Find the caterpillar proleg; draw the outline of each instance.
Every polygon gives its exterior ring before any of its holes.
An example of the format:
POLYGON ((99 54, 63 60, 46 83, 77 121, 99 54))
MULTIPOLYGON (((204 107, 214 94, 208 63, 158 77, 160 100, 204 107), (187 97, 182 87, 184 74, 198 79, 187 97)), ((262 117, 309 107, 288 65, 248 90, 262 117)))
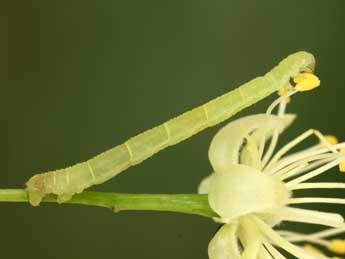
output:
POLYGON ((69 200, 74 194, 79 193, 90 186, 103 183, 133 165, 137 164, 150 157, 161 150, 169 146, 174 145, 186 139, 208 127, 213 126, 229 118, 236 113, 260 100, 276 91, 281 87, 288 84, 291 78, 304 71, 309 71, 314 69, 315 61, 313 55, 306 52, 298 52, 289 56, 281 62, 269 72, 263 76, 254 79, 246 83, 232 91, 210 101, 162 124, 127 140, 124 144, 119 145, 92 158, 85 162, 77 164, 67 168, 35 175, 26 183, 31 205, 38 205, 44 196, 48 194, 57 194, 59 203, 69 200))

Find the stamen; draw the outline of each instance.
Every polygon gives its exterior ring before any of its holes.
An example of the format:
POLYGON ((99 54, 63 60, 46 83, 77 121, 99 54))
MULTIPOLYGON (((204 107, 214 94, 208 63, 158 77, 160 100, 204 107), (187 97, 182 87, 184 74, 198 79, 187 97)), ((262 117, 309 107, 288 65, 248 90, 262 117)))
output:
POLYGON ((295 222, 300 222, 305 223, 322 225, 334 227, 338 227, 343 225, 344 221, 343 217, 339 214, 335 213, 329 213, 312 210, 301 209, 299 208, 285 207, 287 208, 282 209, 281 214, 280 212, 278 216, 282 218, 282 220, 290 221, 295 222))
MULTIPOLYGON (((295 92, 296 91, 291 91, 291 88, 286 87, 282 87, 278 92, 279 98, 274 102, 273 102, 267 110, 266 114, 270 114, 277 104, 279 103, 278 116, 281 116, 285 114, 286 104, 290 102, 290 96, 292 96, 295 92), (282 98, 284 97, 285 99, 282 98)), ((262 160, 262 168, 265 167, 265 166, 271 157, 277 144, 279 135, 279 131, 275 130, 272 137, 268 150, 267 150, 265 155, 262 160)), ((264 150, 265 144, 265 139, 263 139, 263 143, 261 143, 260 148, 261 159, 264 150)))
POLYGON ((267 174, 272 175, 282 175, 281 171, 284 174, 292 169, 293 169, 302 164, 309 164, 304 167, 300 168, 300 170, 296 170, 294 174, 289 174, 289 177, 297 176, 310 171, 316 168, 318 168, 334 160, 339 157, 339 155, 321 154, 322 155, 317 155, 301 160, 295 162, 279 170, 276 170, 272 172, 268 172, 267 174))
MULTIPOLYGON (((278 95, 281 96, 283 96, 288 93, 291 89, 292 88, 286 87, 281 87, 278 91, 278 95)), ((292 100, 290 99, 292 98, 288 97, 281 102, 282 103, 287 104, 292 100)))
POLYGON ((324 137, 327 142, 331 145, 335 145, 338 144, 338 140, 335 136, 331 135, 325 135, 324 137))
POLYGON ((290 190, 309 189, 345 189, 345 183, 327 182, 319 182, 317 183, 302 183, 294 186, 289 189, 290 190))
MULTIPOLYGON (((310 129, 297 137, 291 141, 281 148, 271 160, 266 167, 265 170, 269 170, 275 163, 277 163, 280 158, 291 149, 307 138, 313 134, 317 136, 319 139, 325 143, 329 143, 324 140, 324 139, 323 135, 318 131, 313 129, 310 129)), ((328 146, 328 151, 332 151, 333 153, 337 153, 336 147, 334 146, 328 146)), ((318 152, 320 151, 316 151, 314 152, 318 152)), ((304 152, 301 153, 304 154, 304 152)), ((307 151, 306 154, 308 154, 307 151)))
POLYGON ((317 242, 317 243, 325 246, 329 246, 329 242, 321 239, 340 234, 345 232, 345 226, 343 225, 342 227, 334 228, 332 228, 320 231, 310 234, 303 234, 295 232, 289 231, 277 231, 291 242, 295 242, 308 241, 317 242))
POLYGON ((283 155, 295 146, 310 136, 314 133, 314 129, 310 129, 297 137, 288 143, 284 146, 276 153, 268 164, 265 169, 266 170, 270 169, 274 163, 278 161, 283 155))
POLYGON ((338 152, 337 149, 334 148, 331 143, 333 143, 337 144, 337 139, 333 136, 325 136, 320 132, 316 130, 314 131, 315 135, 319 138, 321 142, 327 146, 331 151, 332 149, 332 152, 336 153, 338 152))
POLYGON ((283 101, 288 97, 289 97, 298 92, 298 90, 295 90, 294 88, 294 90, 287 92, 285 95, 281 96, 274 101, 268 108, 266 112, 267 115, 271 114, 273 110, 279 103, 283 101))
MULTIPOLYGON (((256 223, 258 227, 264 235, 274 243, 291 254, 299 258, 308 259, 315 259, 315 254, 310 254, 309 252, 302 249, 297 246, 294 245, 282 237, 278 234, 270 227, 264 222, 262 220, 255 216, 253 216, 253 219, 256 223)), ((316 258, 325 258, 323 257, 319 257, 319 256, 316 258)))
POLYGON ((293 204, 310 203, 321 203, 338 204, 345 204, 345 199, 337 198, 330 198, 312 197, 306 197, 304 198, 293 198, 289 199, 289 204, 293 204))
POLYGON ((331 241, 328 247, 329 250, 335 253, 341 254, 345 254, 345 240, 337 239, 335 239, 331 241))
POLYGON ((318 154, 327 153, 331 150, 327 149, 326 151, 324 147, 323 149, 320 144, 318 144, 294 153, 284 156, 277 162, 277 166, 281 164, 282 162, 284 165, 284 166, 288 164, 307 157, 318 154), (286 161, 289 161, 289 163, 286 163, 286 161))
POLYGON ((263 259, 276 259, 277 257, 274 258, 269 252, 266 247, 262 244, 261 247, 260 252, 259 250, 258 258, 263 259))
POLYGON ((315 75, 311 73, 302 73, 294 78, 294 82, 296 83, 295 89, 298 91, 308 91, 313 89, 319 86, 320 85, 320 81, 318 77, 315 75))
MULTIPOLYGON (((340 150, 343 148, 345 148, 345 142, 344 142, 337 144, 333 146, 335 149, 340 150)), ((322 148, 321 147, 320 151, 326 152, 330 150, 327 148, 322 148)))
MULTIPOLYGON (((339 163, 339 168, 340 172, 345 172, 345 161, 341 161, 343 162, 339 163)), ((341 154, 345 154, 345 148, 341 148, 340 151, 341 154)))
POLYGON ((308 163, 303 163, 297 166, 293 169, 289 171, 288 171, 282 175, 280 175, 280 179, 283 180, 284 180, 293 176, 297 174, 299 174, 300 170, 308 166, 308 163))
POLYGON ((306 167, 300 170, 295 176, 298 175, 300 175, 306 172, 308 172, 319 167, 324 165, 338 157, 339 156, 331 156, 328 158, 324 159, 320 159, 311 163, 306 167))
POLYGON ((308 173, 286 183, 286 186, 289 188, 295 185, 305 181, 314 177, 330 169, 335 166, 336 166, 342 161, 345 159, 345 156, 343 156, 323 166, 308 173))
POLYGON ((264 245, 269 252, 273 257, 275 259, 286 259, 286 257, 281 254, 277 249, 268 242, 267 241, 263 241, 264 245))
POLYGON ((304 249, 313 253, 320 254, 320 255, 324 255, 321 250, 320 250, 314 246, 310 245, 311 244, 307 244, 303 246, 304 249))
MULTIPOLYGON (((329 159, 327 160, 332 160, 340 156, 334 153, 330 154, 328 153, 324 154, 322 153, 326 153, 321 150, 316 150, 314 151, 309 152, 311 153, 306 152, 299 154, 291 155, 288 157, 283 158, 277 162, 275 166, 271 169, 269 170, 265 169, 264 172, 270 175, 275 173, 285 167, 295 163, 308 162, 319 160, 323 160, 329 159)), ((310 166, 312 165, 311 163, 310 166)))
MULTIPOLYGON (((281 117, 281 116, 285 114, 285 112, 287 104, 285 101, 283 101, 279 104, 278 111, 277 115, 281 117)), ((289 96, 288 98, 290 98, 289 96)))
POLYGON ((307 234, 302 234, 297 232, 287 231, 277 231, 277 232, 290 242, 299 242, 306 241, 326 247, 329 245, 329 242, 321 239, 322 238, 314 237, 312 233, 312 235, 307 234))
POLYGON ((270 144, 270 145, 263 159, 262 160, 262 167, 264 168, 268 162, 272 155, 277 144, 279 136, 279 132, 277 130, 275 131, 274 131, 270 144))
MULTIPOLYGON (((261 161, 262 159, 262 157, 264 152, 266 139, 266 135, 264 136, 263 137, 260 142, 259 149, 259 155, 261 161)), ((262 163, 261 164, 262 166, 262 163)))
POLYGON ((331 236, 337 235, 345 232, 345 226, 343 225, 342 227, 329 229, 314 233, 311 235, 309 235, 315 238, 325 238, 331 236))
POLYGON ((263 172, 269 175, 281 176, 282 175, 301 165, 302 164, 304 164, 308 162, 305 158, 306 161, 302 160, 303 161, 298 161, 294 163, 292 163, 286 166, 287 167, 279 168, 279 170, 274 170, 267 172, 263 172))

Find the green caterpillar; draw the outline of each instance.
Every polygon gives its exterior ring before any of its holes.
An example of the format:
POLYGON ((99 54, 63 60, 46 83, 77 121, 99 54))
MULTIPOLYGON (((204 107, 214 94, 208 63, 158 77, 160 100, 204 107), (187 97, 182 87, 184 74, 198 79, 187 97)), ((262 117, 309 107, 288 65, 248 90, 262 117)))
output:
POLYGON ((208 127, 213 126, 229 118, 233 115, 276 91, 283 86, 289 84, 290 79, 305 71, 314 71, 315 61, 313 54, 305 52, 298 52, 289 56, 281 62, 269 72, 262 77, 258 77, 227 93, 160 125, 131 138, 124 143, 98 155, 84 162, 66 168, 35 175, 26 183, 31 205, 38 205, 44 196, 48 194, 57 194, 59 203, 69 200, 74 195, 93 185, 102 183, 110 179, 126 169, 143 161, 166 147, 174 145, 190 137, 208 127))

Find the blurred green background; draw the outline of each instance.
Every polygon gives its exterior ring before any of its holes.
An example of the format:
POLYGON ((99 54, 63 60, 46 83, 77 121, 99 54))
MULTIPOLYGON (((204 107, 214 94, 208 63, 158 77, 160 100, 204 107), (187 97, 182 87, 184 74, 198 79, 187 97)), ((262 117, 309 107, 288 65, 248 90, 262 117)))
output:
MULTIPOLYGON (((310 127, 345 138, 344 110, 345 82, 345 0, 240 1, 226 0, 204 1, 161 1, 155 0, 135 1, 7 1, 2 7, 2 38, 1 49, 4 75, 1 87, 1 162, 0 187, 5 188, 21 188, 29 177, 35 173, 66 166, 86 159, 120 143, 132 136, 228 91, 245 82, 266 72, 287 55, 299 50, 311 51, 317 58, 317 75, 321 78, 322 86, 315 91, 296 95, 288 109, 300 116, 296 123, 283 137, 285 141, 310 127)), ((1 258, 177 258, 207 258, 207 246, 217 227, 211 220, 195 216, 169 213, 145 212, 125 212, 114 214, 105 209, 82 206, 45 204, 37 208, 24 204, 4 204, 0 205, 0 230, 1 258)), ((208 146, 219 125, 164 151, 105 184, 91 189, 105 191, 147 193, 194 193, 201 178, 207 175, 211 169, 207 156, 208 146)), ((270 97, 239 115, 262 112, 274 97, 270 97)), ((344 181, 345 177, 334 170, 333 178, 344 181)), ((345 212, 340 206, 328 206, 327 209, 345 212)))

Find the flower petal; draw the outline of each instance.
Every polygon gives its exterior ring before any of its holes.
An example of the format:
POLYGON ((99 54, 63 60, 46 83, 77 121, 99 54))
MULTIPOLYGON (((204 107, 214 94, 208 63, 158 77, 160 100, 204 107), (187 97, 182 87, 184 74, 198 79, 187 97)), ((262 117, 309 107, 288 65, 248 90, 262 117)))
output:
POLYGON ((210 242, 208 248, 208 254, 210 259, 240 259, 240 252, 236 235, 237 228, 237 224, 224 224, 218 231, 210 242))
POLYGON ((198 189, 198 193, 201 194, 208 194, 210 186, 211 181, 213 176, 213 173, 203 179, 199 185, 198 189))
POLYGON ((209 150, 209 158, 215 172, 220 171, 226 169, 231 165, 239 163, 239 156, 244 140, 253 130, 264 127, 274 128, 280 132, 284 130, 288 125, 290 125, 295 117, 294 115, 284 115, 280 117, 274 115, 260 114, 248 116, 235 121, 230 123, 224 127, 216 134, 211 143, 209 150))
POLYGON ((228 171, 215 172, 212 178, 208 197, 210 206, 221 218, 222 222, 229 223, 234 219, 245 214, 256 212, 272 212, 283 207, 287 203, 289 196, 289 192, 288 191, 282 182, 275 178, 264 174, 254 168, 244 165, 233 165, 228 167, 228 171))

